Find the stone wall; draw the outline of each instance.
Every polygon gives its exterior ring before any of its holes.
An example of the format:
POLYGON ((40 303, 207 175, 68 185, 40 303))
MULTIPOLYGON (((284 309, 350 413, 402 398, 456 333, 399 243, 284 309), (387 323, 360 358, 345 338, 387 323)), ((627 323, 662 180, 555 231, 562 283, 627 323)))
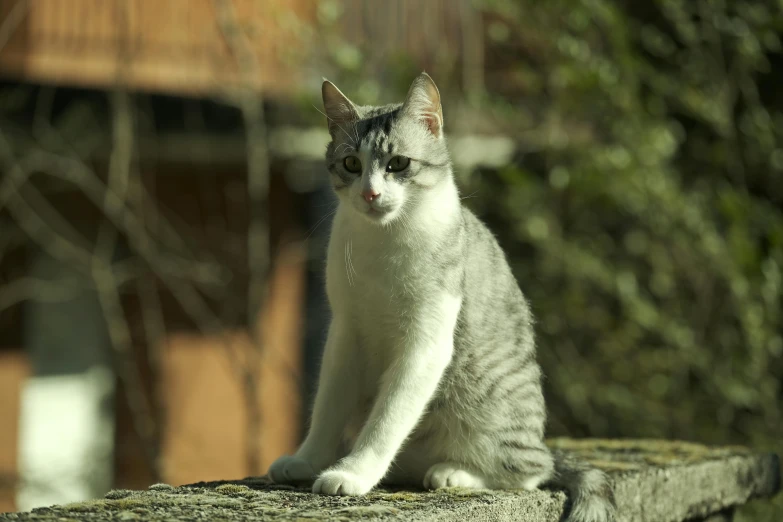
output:
MULTIPOLYGON (((362 497, 335 497, 314 495, 305 487, 273 485, 264 477, 231 481, 208 482, 176 487, 163 484, 152 485, 147 491, 114 490, 104 499, 34 510, 30 513, 0 514, 0 520, 172 520, 293 521, 302 522, 322 520, 339 521, 365 520, 450 521, 456 520, 495 521, 559 522, 566 509, 566 493, 545 489, 532 492, 511 490, 491 491, 454 488, 432 492, 382 489, 362 497)), ((550 441, 550 446, 568 449, 608 472, 613 480, 620 522, 672 522, 690 520, 729 521, 734 508, 754 498, 774 496, 780 488, 780 465, 777 455, 759 453, 740 447, 709 447, 691 443, 651 440, 582 440, 556 439, 550 441)))

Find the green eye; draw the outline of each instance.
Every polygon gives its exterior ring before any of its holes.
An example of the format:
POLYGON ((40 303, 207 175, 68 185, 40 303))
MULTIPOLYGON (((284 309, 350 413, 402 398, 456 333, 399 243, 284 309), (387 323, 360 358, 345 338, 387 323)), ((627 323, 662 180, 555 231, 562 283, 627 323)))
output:
POLYGON ((387 165, 386 170, 388 172, 399 172, 406 169, 410 163, 410 159, 404 156, 396 156, 391 159, 387 165))
POLYGON ((346 170, 351 173, 359 173, 362 171, 362 167, 361 162, 358 157, 354 156, 349 156, 343 159, 343 164, 346 170))

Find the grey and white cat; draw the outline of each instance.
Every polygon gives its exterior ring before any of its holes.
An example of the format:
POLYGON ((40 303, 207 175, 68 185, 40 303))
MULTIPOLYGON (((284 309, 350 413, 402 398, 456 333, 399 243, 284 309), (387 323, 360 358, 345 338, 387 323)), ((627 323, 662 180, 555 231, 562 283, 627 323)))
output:
POLYGON ((440 93, 431 78, 423 72, 413 83, 404 103, 376 107, 355 105, 330 82, 323 82, 322 93, 331 139, 325 158, 339 202, 328 247, 327 290, 333 317, 328 334, 309 434, 295 455, 280 457, 268 471, 273 481, 281 483, 315 479, 313 492, 334 495, 362 495, 380 483, 417 485, 435 489, 445 487, 534 489, 545 483, 567 487, 571 498, 570 522, 604 522, 614 519, 614 503, 607 475, 548 448, 543 442, 546 416, 530 309, 512 274, 504 254, 490 231, 460 201, 444 136, 440 93), (350 450, 344 455, 340 449, 345 442, 350 450))

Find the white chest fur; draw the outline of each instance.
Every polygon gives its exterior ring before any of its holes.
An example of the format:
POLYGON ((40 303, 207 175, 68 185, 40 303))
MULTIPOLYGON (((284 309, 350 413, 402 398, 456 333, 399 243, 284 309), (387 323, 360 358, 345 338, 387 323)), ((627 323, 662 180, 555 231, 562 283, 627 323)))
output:
POLYGON ((366 380, 377 382, 380 375, 396 357, 404 345, 407 331, 406 316, 425 298, 418 290, 419 285, 415 254, 408 245, 400 244, 391 237, 379 234, 383 231, 369 229, 363 224, 356 226, 349 222, 350 216, 340 216, 338 211, 329 247, 327 266, 327 289, 333 315, 336 319, 342 321, 350 328, 357 344, 356 357, 361 358, 366 380))
POLYGON ((358 376, 365 384, 365 391, 372 392, 373 385, 378 383, 381 376, 413 340, 411 336, 438 330, 442 319, 435 311, 448 308, 442 301, 456 296, 445 296, 432 272, 428 259, 430 251, 439 240, 438 234, 452 225, 459 212, 459 201, 451 185, 447 193, 432 205, 425 206, 422 215, 413 216, 412 223, 404 228, 388 229, 366 221, 352 209, 340 206, 334 220, 327 258, 327 291, 334 318, 349 328, 356 343, 355 357, 359 360, 363 375, 358 376), (422 324, 422 318, 431 318, 433 325, 422 324))

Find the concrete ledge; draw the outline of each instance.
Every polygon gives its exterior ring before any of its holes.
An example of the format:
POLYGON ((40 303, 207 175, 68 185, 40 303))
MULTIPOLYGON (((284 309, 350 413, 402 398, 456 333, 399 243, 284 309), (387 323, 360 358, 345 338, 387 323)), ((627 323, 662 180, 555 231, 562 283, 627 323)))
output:
MULTIPOLYGON (((566 497, 563 491, 481 491, 456 488, 434 492, 380 490, 364 497, 333 497, 312 495, 306 488, 272 485, 263 477, 231 481, 207 482, 177 487, 161 484, 152 486, 146 491, 114 490, 104 499, 35 510, 31 512, 0 515, 0 520, 157 520, 308 521, 396 520, 417 521, 451 521, 455 520, 557 522, 563 514, 566 497)), ((740 447, 709 447, 690 443, 650 440, 582 440, 557 439, 549 441, 551 446, 571 450, 611 474, 621 522, 672 522, 697 519, 730 520, 732 508, 756 497, 770 497, 780 489, 780 465, 777 455, 759 453, 740 447)))

